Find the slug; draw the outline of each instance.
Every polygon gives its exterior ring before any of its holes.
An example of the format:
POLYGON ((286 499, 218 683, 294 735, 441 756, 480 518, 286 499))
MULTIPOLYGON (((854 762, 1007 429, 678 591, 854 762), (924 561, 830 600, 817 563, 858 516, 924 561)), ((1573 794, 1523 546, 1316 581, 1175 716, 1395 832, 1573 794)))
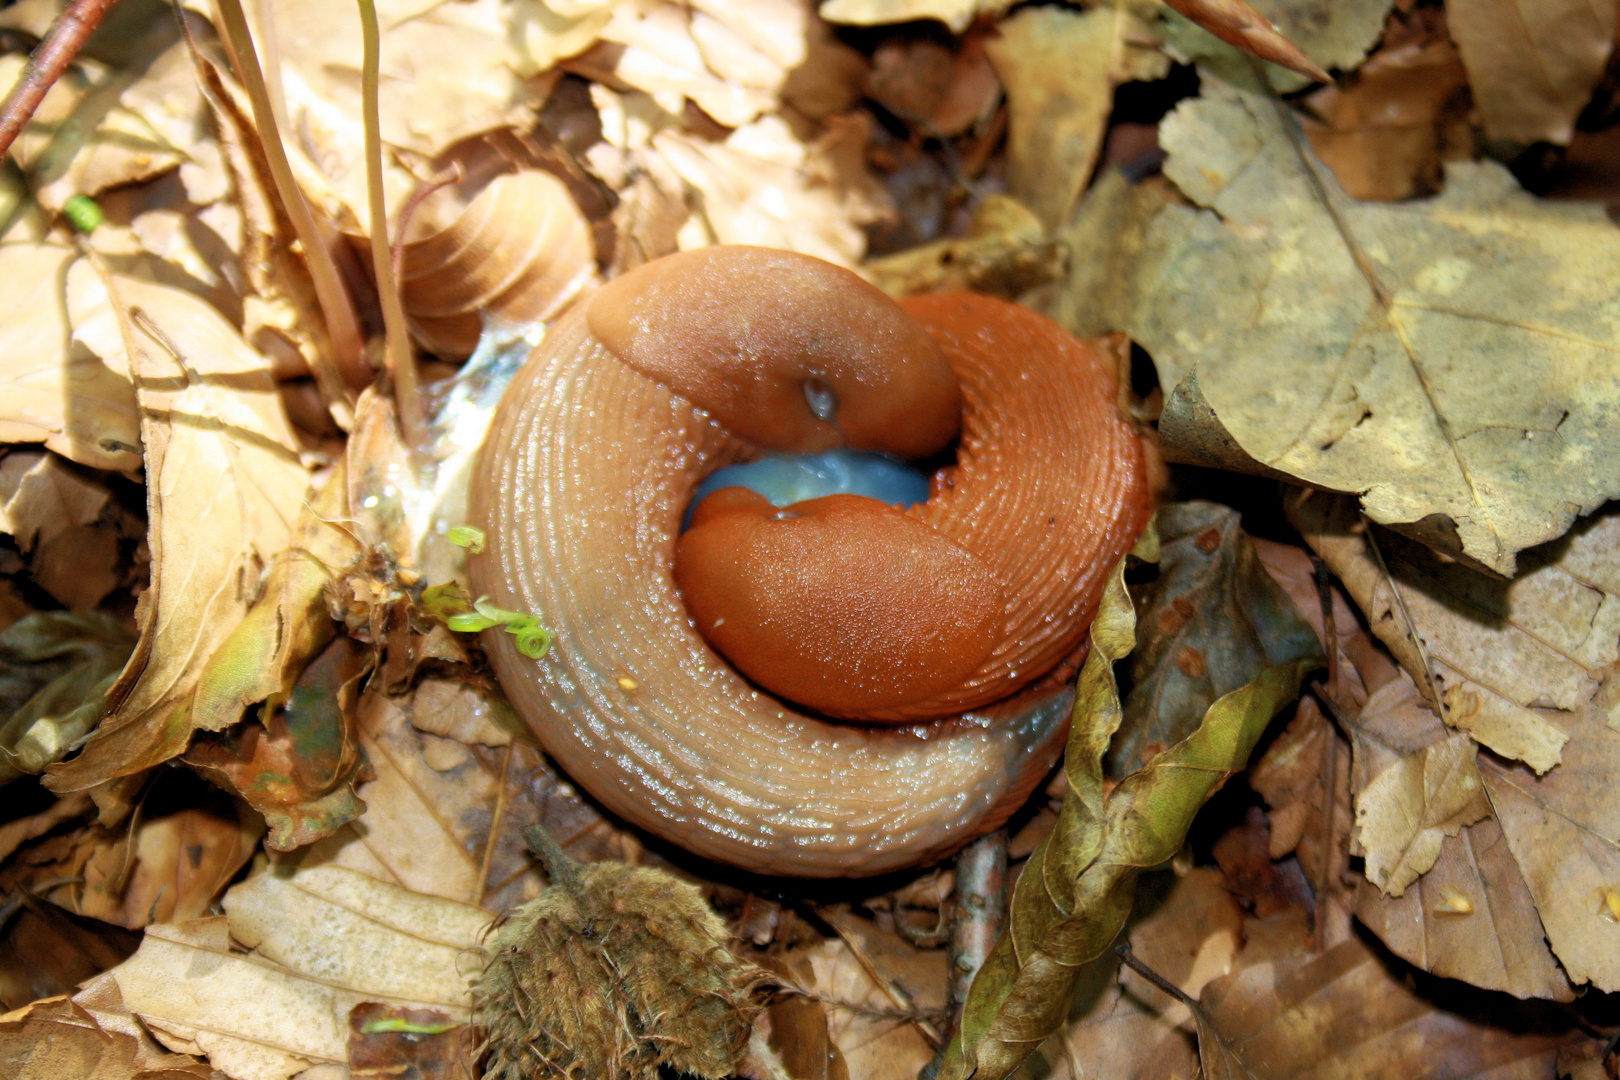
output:
POLYGON ((851 272, 792 252, 718 246, 661 259, 609 283, 553 326, 503 396, 473 477, 471 519, 487 536, 485 553, 469 560, 474 587, 501 607, 540 614, 557 632, 551 656, 538 663, 519 654, 505 634, 485 634, 487 654, 511 702, 563 769, 615 813, 700 855, 760 873, 809 877, 870 875, 942 857, 1007 819, 1060 755, 1073 693, 1068 685, 1107 576, 1144 524, 1152 503, 1145 452, 1134 427, 1118 413, 1116 374, 1100 354, 1031 311, 997 300, 958 293, 894 302, 851 272), (737 488, 722 488, 698 506, 686 537, 677 536, 693 490, 711 472, 769 449, 812 452, 839 445, 919 459, 956 439, 956 462, 935 474, 927 502, 906 512, 855 496, 832 496, 780 510, 737 488))

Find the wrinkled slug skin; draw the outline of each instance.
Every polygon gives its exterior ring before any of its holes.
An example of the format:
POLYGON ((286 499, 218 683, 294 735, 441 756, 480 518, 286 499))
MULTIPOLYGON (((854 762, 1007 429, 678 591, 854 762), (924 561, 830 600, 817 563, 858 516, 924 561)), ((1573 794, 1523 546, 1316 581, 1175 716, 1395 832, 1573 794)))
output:
POLYGON ((557 633, 551 652, 538 663, 519 654, 507 633, 485 632, 484 647, 511 702, 563 769, 615 813, 700 855, 760 873, 809 877, 872 875, 945 855, 1006 818, 1045 775, 1060 751, 1074 694, 1054 677, 990 708, 924 727, 858 728, 805 716, 754 690, 697 635, 674 587, 671 566, 683 501, 700 478, 746 450, 694 407, 620 361, 591 339, 579 309, 554 326, 503 397, 474 476, 471 521, 487 533, 486 552, 469 560, 474 588, 504 608, 534 612, 557 633))

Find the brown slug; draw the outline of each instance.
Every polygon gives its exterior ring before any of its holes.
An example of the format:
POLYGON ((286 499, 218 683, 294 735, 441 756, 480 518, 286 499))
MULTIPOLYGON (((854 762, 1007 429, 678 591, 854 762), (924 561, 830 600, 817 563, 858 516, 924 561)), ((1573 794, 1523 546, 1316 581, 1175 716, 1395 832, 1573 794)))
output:
POLYGON ((538 663, 519 654, 506 634, 486 634, 487 653, 511 701, 562 768, 614 812, 701 855, 762 873, 813 876, 868 875, 939 857, 1006 820, 1060 754, 1073 692, 1066 686, 1109 572, 1133 542, 1151 508, 1147 463, 1137 430, 1120 415, 1114 365, 1046 319, 1007 302, 957 293, 895 302, 851 272, 803 255, 745 247, 716 247, 665 258, 613 281, 554 325, 503 396, 474 477, 471 521, 487 533, 486 552, 470 560, 474 586, 499 606, 539 614, 557 631, 552 654, 538 663), (768 449, 806 451, 842 445, 918 459, 945 449, 960 430, 955 464, 936 473, 928 502, 905 512, 859 496, 831 496, 780 509, 728 487, 701 503, 684 538, 677 535, 693 489, 710 472, 768 449))

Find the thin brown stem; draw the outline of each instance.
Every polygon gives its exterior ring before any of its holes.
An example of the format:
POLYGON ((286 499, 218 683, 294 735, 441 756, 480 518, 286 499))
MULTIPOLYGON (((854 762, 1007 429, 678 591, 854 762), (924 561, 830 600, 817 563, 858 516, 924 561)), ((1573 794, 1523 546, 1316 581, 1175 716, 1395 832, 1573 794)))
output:
POLYGON ((422 448, 424 423, 416 367, 389 241, 382 164, 379 93, 380 33, 374 0, 358 0, 363 34, 363 70, 362 77, 363 115, 370 214, 370 234, 375 276, 384 321, 387 364, 394 381, 397 409, 406 446, 412 453, 422 448))
POLYGON ((0 157, 5 154, 33 115, 50 89, 74 59, 115 0, 74 0, 53 22, 39 45, 33 52, 21 78, 0 104, 0 157))
POLYGON ((217 0, 223 30, 239 68, 238 73, 247 92, 265 156, 279 196, 301 246, 317 298, 325 318, 332 356, 316 356, 314 375, 330 405, 339 399, 353 405, 352 395, 342 389, 359 390, 373 377, 364 357, 358 321, 333 257, 324 243, 311 210, 295 178, 279 131, 265 80, 259 64, 241 0, 217 0))
POLYGON ((462 182, 465 178, 465 171, 460 160, 451 163, 413 191, 402 208, 399 220, 395 227, 390 262, 396 282, 403 281, 403 250, 406 244, 405 238, 410 221, 421 204, 431 195, 448 186, 462 182))
POLYGON ((1159 989, 1196 1012, 1202 1012, 1202 1004, 1184 992, 1181 988, 1170 982, 1136 956, 1128 943, 1123 941, 1117 945, 1115 950, 1125 965, 1159 989))

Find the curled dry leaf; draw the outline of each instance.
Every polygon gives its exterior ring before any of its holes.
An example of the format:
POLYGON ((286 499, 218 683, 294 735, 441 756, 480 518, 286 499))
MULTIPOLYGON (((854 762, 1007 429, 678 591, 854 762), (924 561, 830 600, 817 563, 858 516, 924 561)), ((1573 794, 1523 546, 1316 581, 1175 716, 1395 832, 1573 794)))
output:
POLYGON ((1056 828, 1036 850, 1022 872, 1010 903, 1007 929, 974 981, 957 1035, 948 1049, 940 1075, 955 1080, 971 1076, 992 1080, 1011 1074, 1031 1051, 1063 1022, 1081 965, 1103 953, 1129 914, 1135 881, 1141 869, 1166 860, 1177 851, 1197 809, 1226 778, 1243 767, 1250 750, 1278 710, 1292 698, 1314 659, 1268 668, 1247 685, 1213 703, 1197 730, 1108 791, 1101 760, 1122 715, 1111 666, 1134 645, 1134 620, 1120 570, 1114 574, 1091 633, 1091 650, 1080 678, 1065 765, 1068 787, 1056 828))
POLYGON ((171 1049, 205 1055, 215 1067, 240 1080, 282 1080, 314 1063, 346 1064, 349 1039, 347 1019, 352 1009, 366 1000, 396 1007, 439 1010, 463 1022, 470 1016, 469 982, 482 965, 481 946, 490 916, 481 909, 405 890, 339 867, 263 873, 232 889, 223 902, 228 915, 150 927, 138 953, 112 972, 126 1005, 171 1049))
POLYGON ((1151 352, 1168 395, 1160 430, 1167 456, 1244 470, 1289 475, 1319 487, 1359 493, 1367 515, 1443 543, 1499 573, 1511 574, 1518 551, 1558 536, 1575 517, 1620 492, 1620 389, 1607 375, 1620 333, 1599 283, 1620 270, 1620 236, 1598 209, 1542 203, 1523 193, 1505 170, 1488 162, 1450 168, 1445 194, 1429 202, 1397 205, 1353 203, 1306 152, 1278 102, 1208 77, 1201 97, 1180 105, 1160 126, 1168 176, 1205 211, 1170 205, 1154 220, 1134 280, 1135 296, 1116 317, 1151 352))
POLYGON ((1143 639, 1126 664, 1131 686, 1125 699, 1123 720, 1104 759, 1110 776, 1120 776, 1143 764, 1164 747, 1176 743, 1196 727, 1215 700, 1253 680, 1264 668, 1319 657, 1323 651, 1316 635, 1258 561, 1236 511, 1216 503, 1193 501, 1161 505, 1155 520, 1161 544, 1158 576, 1141 587, 1136 601, 1143 639))
POLYGON ((1059 7, 1027 7, 1000 23, 985 47, 1005 87, 1008 109, 1007 172, 1010 193, 1025 203, 1050 230, 1067 225, 1095 165, 1112 108, 1114 87, 1123 81, 1162 78, 1168 70, 1168 59, 1161 52, 1133 43, 1152 39, 1150 27, 1124 5, 1105 5, 1082 13, 1059 7))
POLYGON ((141 640, 109 698, 113 710, 77 758, 55 767, 48 783, 59 790, 78 789, 144 769, 181 753, 198 723, 192 712, 199 679, 217 650, 246 615, 260 588, 260 575, 271 558, 286 549, 309 481, 264 358, 249 348, 216 311, 188 293, 122 278, 112 296, 133 348, 125 360, 138 379, 147 474, 151 584, 140 600, 141 640))
POLYGON ((1557 764, 1567 735, 1558 722, 1560 716, 1582 708, 1596 692, 1602 670, 1620 660, 1620 576, 1615 556, 1620 550, 1620 513, 1602 513, 1585 520, 1559 541, 1525 554, 1519 573, 1509 582, 1440 558, 1418 544, 1364 529, 1348 500, 1317 495, 1292 502, 1288 509, 1297 527, 1339 577, 1367 617, 1371 628, 1433 700, 1438 693, 1445 721, 1501 755, 1524 761, 1541 773, 1557 764))
POLYGON ((72 460, 96 468, 133 472, 141 465, 141 430, 127 363, 121 353, 99 355, 84 347, 78 333, 94 320, 116 337, 117 331, 100 282, 69 245, 13 241, 0 244, 0 279, 12 284, 0 292, 0 353, 9 359, 0 372, 0 441, 40 443, 72 460), (70 275, 70 267, 83 268, 70 275))
POLYGON ((1616 0, 1543 0, 1531 5, 1508 0, 1446 0, 1450 28, 1468 71, 1469 81, 1488 136, 1521 146, 1539 142, 1567 145, 1573 136, 1576 118, 1587 105, 1614 48, 1616 25, 1616 0))
POLYGON ((165 1052, 126 1015, 127 1027, 105 1025, 102 1017, 86 1009, 78 997, 61 996, 39 1000, 0 1017, 0 1057, 11 1080, 142 1080, 208 1079, 215 1074, 208 1064, 193 1057, 165 1052))
MULTIPOLYGON (((1505 840, 1499 821, 1487 806, 1488 815, 1440 842, 1434 862, 1399 897, 1385 895, 1369 880, 1360 881, 1354 899, 1355 915, 1397 955, 1431 973, 1523 997, 1570 1000, 1575 992, 1548 947, 1531 891, 1505 840)), ((1404 674, 1376 691, 1349 727, 1355 751, 1354 781, 1361 805, 1373 805, 1379 796, 1368 791, 1372 780, 1408 762, 1421 763, 1430 751, 1457 739, 1422 702, 1413 680, 1404 674)))

